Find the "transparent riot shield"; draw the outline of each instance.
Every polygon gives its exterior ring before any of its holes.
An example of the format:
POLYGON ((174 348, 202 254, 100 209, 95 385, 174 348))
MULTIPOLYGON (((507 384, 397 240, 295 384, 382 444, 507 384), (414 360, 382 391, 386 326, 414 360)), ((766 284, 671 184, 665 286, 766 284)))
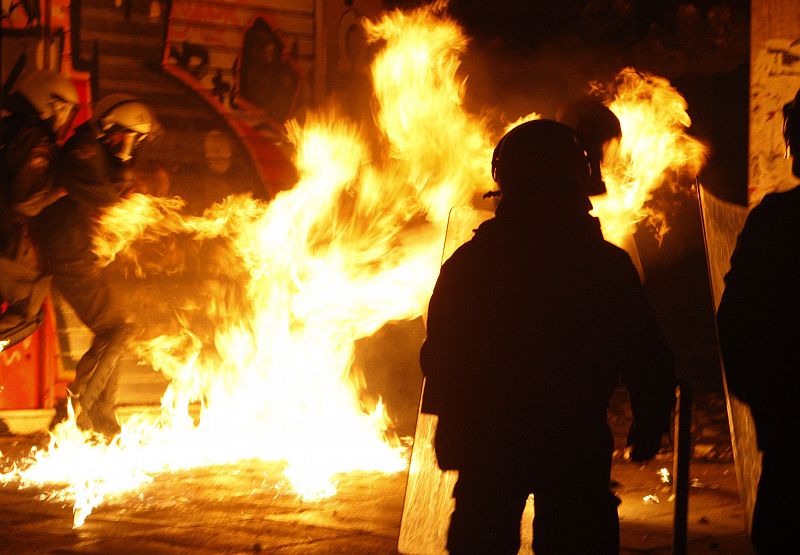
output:
MULTIPOLYGON (((710 285, 716 314, 724 288, 724 276, 728 271, 736 240, 748 213, 744 207, 722 201, 699 185, 698 194, 702 219, 710 285)), ((761 456, 757 447, 754 423, 748 406, 729 394, 723 369, 723 384, 725 392, 736 472, 739 491, 745 514, 748 533, 751 523, 761 465, 761 456)))
MULTIPOLYGON (((429 555, 446 553, 446 539, 450 516, 455 504, 451 497, 458 473, 454 471, 442 472, 437 465, 433 445, 433 440, 437 422, 437 416, 420 412, 418 416, 410 465, 398 544, 398 550, 402 553, 412 555, 429 555)), ((442 256, 442 264, 462 244, 471 238, 473 230, 494 214, 490 212, 466 207, 455 207, 450 212, 442 256)), ((426 395, 423 382, 422 396, 426 395)))

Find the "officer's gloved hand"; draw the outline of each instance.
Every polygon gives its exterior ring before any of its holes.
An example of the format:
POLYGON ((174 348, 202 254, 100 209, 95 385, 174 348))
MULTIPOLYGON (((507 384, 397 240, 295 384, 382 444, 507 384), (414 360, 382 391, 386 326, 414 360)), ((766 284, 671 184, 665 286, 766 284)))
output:
POLYGON ((629 449, 628 454, 631 461, 638 462, 645 462, 653 459, 660 450, 664 433, 660 430, 648 429, 645 427, 639 426, 632 424, 628 435, 627 444, 629 449))

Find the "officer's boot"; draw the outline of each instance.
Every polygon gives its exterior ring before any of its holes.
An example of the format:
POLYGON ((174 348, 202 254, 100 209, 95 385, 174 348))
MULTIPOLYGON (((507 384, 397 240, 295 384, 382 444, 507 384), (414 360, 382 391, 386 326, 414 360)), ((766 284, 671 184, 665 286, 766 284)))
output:
POLYGON ((68 402, 72 404, 75 416, 76 424, 81 431, 90 431, 94 429, 94 425, 90 416, 91 406, 87 406, 87 400, 81 398, 81 395, 75 394, 68 390, 68 402))
POLYGON ((95 431, 103 435, 108 439, 111 439, 120 433, 121 428, 116 416, 114 404, 105 401, 102 398, 95 403, 90 411, 91 419, 95 431))

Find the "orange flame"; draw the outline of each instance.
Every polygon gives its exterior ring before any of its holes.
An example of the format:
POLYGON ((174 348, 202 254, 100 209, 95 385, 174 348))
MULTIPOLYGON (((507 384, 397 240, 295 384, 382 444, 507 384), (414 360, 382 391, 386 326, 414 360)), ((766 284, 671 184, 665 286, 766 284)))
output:
POLYGON ((648 220, 660 238, 669 230, 665 215, 647 205, 654 191, 666 183, 675 186, 680 172, 694 178, 704 164, 707 148, 703 143, 687 134, 691 121, 686 111, 687 103, 666 79, 627 68, 621 71, 606 92, 609 97, 608 107, 620 120, 622 135, 618 148, 604 158, 602 170, 609 194, 592 199, 596 214, 601 220, 605 237, 620 246, 631 235, 640 221, 648 220))
MULTIPOLYGON (((153 338, 136 346, 140 357, 171 379, 157 416, 137 415, 124 422, 122 433, 107 444, 77 429, 73 418, 55 428, 48 447, 1 476, 0 480, 50 487, 52 498, 74 503, 74 526, 80 526, 98 503, 143 486, 158 472, 257 458, 285 462, 285 475, 299 494, 310 499, 335 493, 334 474, 352 470, 398 471, 406 467, 406 452, 392 432, 381 401, 366 401, 352 367, 355 340, 369 336, 389 321, 416 318, 423 314, 436 277, 450 207, 470 204, 492 187, 489 163, 495 140, 484 121, 463 109, 464 82, 455 77, 467 41, 458 25, 441 14, 442 3, 408 12, 395 11, 365 25, 370 40, 384 42, 371 67, 381 141, 368 142, 358 126, 335 112, 310 116, 305 123, 289 122, 287 132, 296 149, 297 184, 268 203, 233 195, 197 217, 182 213, 182 201, 135 194, 105 213, 94 248, 102 264, 129 262, 140 276, 157 268, 140 262, 141 249, 176 235, 223 242, 224 271, 240 280, 244 298, 231 303, 213 287, 207 292, 209 317, 214 320, 213 356, 185 314, 181 331, 153 338), (197 423, 188 414, 191 403, 202 404, 197 423)), ((649 194, 635 191, 643 184, 656 188, 667 167, 696 167, 700 161, 678 157, 671 166, 655 165, 645 154, 659 155, 689 141, 681 131, 689 119, 673 111, 661 122, 647 120, 662 111, 668 84, 650 76, 639 84, 656 87, 652 92, 633 92, 628 85, 636 79, 629 73, 610 107, 620 116, 625 134, 618 158, 608 165, 610 193, 596 208, 605 226, 630 232, 649 194)))

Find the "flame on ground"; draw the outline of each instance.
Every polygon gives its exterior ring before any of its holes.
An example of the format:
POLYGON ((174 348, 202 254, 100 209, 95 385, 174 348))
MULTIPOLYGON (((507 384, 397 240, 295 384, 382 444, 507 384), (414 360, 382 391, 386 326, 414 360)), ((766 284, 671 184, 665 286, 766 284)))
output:
MULTIPOLYGON (((74 416, 54 429, 48 448, 34 452, 0 477, 27 487, 45 487, 50 498, 74 503, 74 526, 80 526, 96 505, 141 487, 159 472, 253 459, 285 462, 285 476, 299 495, 311 499, 335 493, 334 474, 354 470, 400 471, 407 466, 405 447, 391 431, 382 402, 363 398, 363 379, 353 366, 355 341, 369 336, 387 322, 422 316, 436 278, 449 209, 469 204, 493 186, 488 169, 495 138, 484 119, 468 114, 462 106, 465 84, 455 76, 468 40, 456 23, 441 14, 442 3, 412 11, 395 11, 365 25, 371 41, 383 43, 372 67, 379 141, 369 141, 360 126, 333 111, 288 124, 288 134, 295 146, 299 181, 267 203, 244 196, 230 197, 196 217, 182 213, 182 201, 135 194, 106 213, 95 246, 101 262, 131 265, 138 276, 159 272, 177 272, 193 262, 175 247, 177 238, 210 245, 212 276, 197 293, 204 300, 183 304, 174 318, 180 329, 152 337, 135 345, 140 357, 171 379, 158 416, 137 415, 124 422, 122 433, 107 444, 76 428, 74 416), (192 321, 198 313, 214 324, 210 335, 197 330, 192 321), (220 284, 222 277, 236 285, 233 295, 220 284), (188 414, 191 405, 201 405, 197 420, 188 414), (141 254, 149 249, 159 253, 156 261, 141 254)), ((622 122, 623 140, 615 155, 605 162, 609 194, 595 204, 608 238, 616 242, 649 214, 644 204, 671 169, 698 170, 703 148, 684 133, 689 122, 683 101, 665 80, 627 70, 620 75, 608 104, 622 122)))

